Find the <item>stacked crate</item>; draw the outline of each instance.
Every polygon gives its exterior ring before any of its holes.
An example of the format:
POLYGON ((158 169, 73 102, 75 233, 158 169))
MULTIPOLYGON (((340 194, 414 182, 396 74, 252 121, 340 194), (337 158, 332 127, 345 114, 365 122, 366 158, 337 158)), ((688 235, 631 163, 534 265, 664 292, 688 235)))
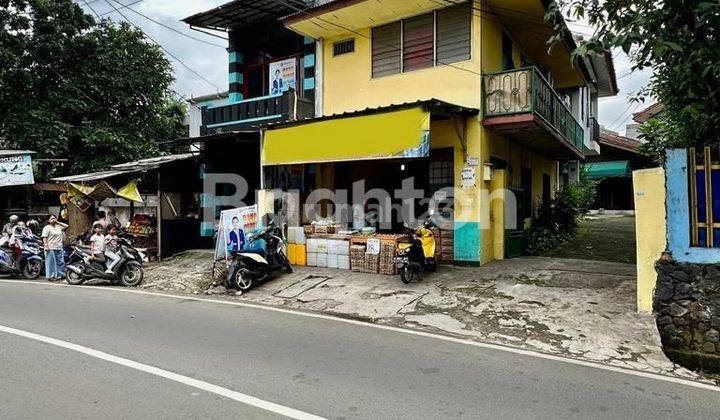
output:
MULTIPOLYGON (((438 262, 445 263, 452 263, 454 260, 454 230, 439 230, 439 235, 440 239, 439 246, 439 258, 437 258, 438 262)), ((436 255, 438 254, 437 243, 436 241, 436 255)))
POLYGON ((379 259, 379 273, 386 275, 396 275, 395 255, 397 246, 396 242, 389 242, 381 242, 381 245, 379 259))
POLYGON ((364 245, 356 244, 350 246, 350 262, 351 270, 361 272, 365 269, 365 253, 366 249, 364 245))

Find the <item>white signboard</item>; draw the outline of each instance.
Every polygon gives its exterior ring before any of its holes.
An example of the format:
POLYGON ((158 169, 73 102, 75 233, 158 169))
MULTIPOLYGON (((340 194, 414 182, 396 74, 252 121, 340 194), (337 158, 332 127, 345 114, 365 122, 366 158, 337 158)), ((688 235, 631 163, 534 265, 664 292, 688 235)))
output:
POLYGON ((289 89, 296 89, 296 66, 297 60, 294 58, 280 61, 269 63, 269 91, 271 95, 281 94, 289 89))
POLYGON ((247 235, 258 227, 259 222, 257 205, 250 206, 221 211, 215 253, 216 260, 229 257, 232 252, 242 251, 248 247, 247 235))
POLYGON ((475 186, 475 167, 466 167, 461 170, 461 185, 466 188, 475 186))
POLYGON ((372 238, 367 240, 366 247, 366 254, 373 255, 379 255, 380 251, 380 239, 379 239, 372 238))
POLYGON ((0 187, 7 186, 26 185, 30 185, 34 184, 34 180, 32 164, 30 155, 20 155, 0 158, 0 187))

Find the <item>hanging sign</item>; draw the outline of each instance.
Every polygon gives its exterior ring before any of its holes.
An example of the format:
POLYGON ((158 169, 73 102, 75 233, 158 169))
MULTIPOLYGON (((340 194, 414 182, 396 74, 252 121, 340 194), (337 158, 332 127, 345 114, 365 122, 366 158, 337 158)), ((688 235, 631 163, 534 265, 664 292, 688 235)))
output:
POLYGON ((32 163, 30 155, 19 155, 0 158, 0 187, 8 186, 27 185, 33 185, 34 181, 32 163))
POLYGON ((289 89, 296 89, 296 66, 297 60, 294 58, 273 62, 269 64, 269 91, 271 95, 281 94, 289 89))

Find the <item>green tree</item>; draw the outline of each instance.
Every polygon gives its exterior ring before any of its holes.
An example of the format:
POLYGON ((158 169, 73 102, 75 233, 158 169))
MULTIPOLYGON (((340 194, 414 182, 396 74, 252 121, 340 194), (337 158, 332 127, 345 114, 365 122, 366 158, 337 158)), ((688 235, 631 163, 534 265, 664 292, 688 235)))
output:
POLYGON ((0 140, 0 147, 34 149, 42 158, 68 158, 71 162, 64 168, 71 173, 103 169, 113 164, 159 154, 158 142, 170 140, 183 135, 182 125, 185 109, 182 103, 172 98, 169 89, 174 79, 171 64, 157 46, 149 44, 141 32, 124 23, 115 27, 109 20, 96 21, 70 0, 0 0, 0 140))
POLYGON ((573 55, 578 57, 618 48, 623 50, 631 58, 633 70, 651 67, 653 72, 650 83, 641 90, 641 97, 652 97, 662 102, 664 106, 663 117, 642 133, 651 144, 644 149, 657 153, 668 147, 700 145, 720 142, 720 35, 720 0, 558 0, 550 5, 546 20, 556 23, 557 34, 550 40, 551 44, 559 41, 562 28, 557 16, 564 11, 568 17, 586 20, 597 29, 594 36, 579 43, 573 55))

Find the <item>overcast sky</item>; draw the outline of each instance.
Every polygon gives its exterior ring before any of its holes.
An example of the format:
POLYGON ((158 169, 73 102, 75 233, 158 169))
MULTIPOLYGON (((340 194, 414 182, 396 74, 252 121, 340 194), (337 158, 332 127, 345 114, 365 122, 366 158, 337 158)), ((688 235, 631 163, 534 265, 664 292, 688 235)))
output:
MULTIPOLYGON (((167 56, 173 62, 176 78, 174 89, 186 97, 195 96, 227 90, 227 54, 224 47, 207 44, 227 45, 225 41, 191 30, 180 19, 213 8, 230 0, 145 0, 132 4, 138 0, 86 0, 75 0, 90 13, 94 12, 115 21, 124 19, 110 4, 118 8, 132 23, 141 28, 151 37, 178 59, 167 56), (204 40, 208 43, 199 42, 176 33, 141 16, 133 10, 138 12, 192 37, 204 40), (132 5, 127 8, 120 8, 119 3, 132 5), (193 72, 205 77, 205 81, 193 72)), ((630 66, 627 57, 621 53, 615 53, 615 65, 620 92, 617 96, 600 100, 599 122, 604 126, 624 133, 626 123, 631 123, 632 112, 640 110, 651 103, 639 104, 629 102, 628 98, 648 81, 649 71, 629 73, 630 66)), ((593 30, 585 25, 570 23, 570 29, 587 35, 593 30)))

